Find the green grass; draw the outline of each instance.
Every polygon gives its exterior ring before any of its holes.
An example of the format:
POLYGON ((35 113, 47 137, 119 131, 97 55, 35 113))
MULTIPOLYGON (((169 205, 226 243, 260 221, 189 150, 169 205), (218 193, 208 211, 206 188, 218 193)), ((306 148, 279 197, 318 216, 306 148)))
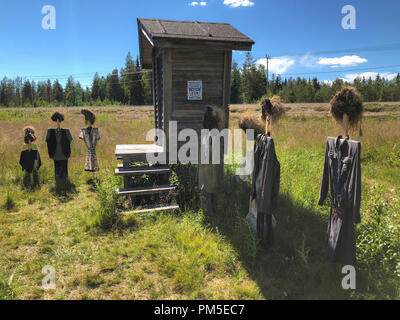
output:
MULTIPOLYGON (((90 175, 83 171, 85 150, 83 144, 75 138, 72 148, 73 157, 70 162, 70 178, 72 185, 65 191, 55 189, 52 163, 47 159, 43 136, 48 124, 47 118, 51 111, 41 115, 38 110, 15 114, 0 110, 0 206, 0 297, 4 299, 319 299, 400 299, 400 231, 400 156, 398 127, 400 118, 394 115, 366 118, 363 124, 365 133, 362 141, 362 222, 357 228, 357 290, 347 292, 341 288, 342 273, 339 267, 326 262, 323 254, 329 211, 328 204, 322 207, 317 206, 326 135, 336 135, 337 130, 328 118, 300 116, 285 118, 273 133, 281 166, 281 187, 276 216, 275 245, 267 251, 260 248, 258 241, 245 219, 249 205, 250 184, 234 177, 235 165, 226 166, 224 192, 218 199, 217 213, 209 216, 197 208, 198 199, 192 188, 192 169, 176 166, 173 181, 178 187, 180 204, 188 209, 181 213, 173 212, 157 214, 123 215, 118 214, 123 204, 112 192, 121 181, 111 176, 116 163, 113 152, 116 143, 144 143, 145 132, 152 127, 151 112, 139 111, 126 120, 123 110, 97 110, 102 137, 98 149, 101 170, 97 187, 89 182, 90 175), (27 124, 30 112, 41 135, 38 144, 43 160, 43 166, 39 171, 40 183, 39 189, 23 188, 23 176, 17 162, 21 145, 21 134, 14 130, 27 124), (42 268, 48 264, 56 269, 56 290, 42 290, 42 268)), ((76 138, 82 120, 76 110, 67 111, 67 124, 76 138)))

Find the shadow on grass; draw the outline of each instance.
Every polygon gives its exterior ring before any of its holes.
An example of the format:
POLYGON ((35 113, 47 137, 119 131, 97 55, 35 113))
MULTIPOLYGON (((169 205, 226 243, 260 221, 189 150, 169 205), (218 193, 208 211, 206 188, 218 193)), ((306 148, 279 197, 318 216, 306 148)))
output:
POLYGON ((97 190, 97 184, 100 183, 100 179, 96 177, 94 178, 90 178, 86 180, 86 183, 89 187, 89 191, 92 192, 96 192, 97 190))
POLYGON ((73 183, 68 179, 56 178, 55 184, 54 186, 50 188, 50 192, 62 202, 64 203, 69 201, 73 199, 73 196, 77 194, 78 192, 74 183, 73 183))
POLYGON ((295 202, 286 194, 280 194, 278 208, 274 213, 277 223, 275 231, 275 244, 267 250, 260 248, 258 241, 245 219, 248 211, 250 188, 249 183, 237 179, 229 172, 224 185, 224 192, 218 201, 218 208, 216 214, 207 216, 211 226, 218 229, 234 247, 249 275, 258 285, 265 299, 347 299, 351 297, 351 292, 342 289, 341 283, 343 276, 339 265, 329 263, 324 259, 325 236, 328 221, 318 213, 295 202))

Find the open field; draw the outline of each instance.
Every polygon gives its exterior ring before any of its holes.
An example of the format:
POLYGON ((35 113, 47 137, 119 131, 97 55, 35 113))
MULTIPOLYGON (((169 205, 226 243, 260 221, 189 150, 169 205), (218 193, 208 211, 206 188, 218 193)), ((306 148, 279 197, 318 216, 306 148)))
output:
MULTIPOLYGON (((62 108, 66 116, 64 127, 70 128, 73 138, 70 166, 70 178, 75 187, 70 192, 60 194, 54 187, 53 163, 48 159, 44 140, 47 128, 53 125, 49 119, 53 109, 0 109, 0 298, 29 299, 333 299, 400 299, 400 103, 367 104, 363 125, 364 137, 353 136, 362 143, 362 223, 357 227, 358 247, 357 291, 346 291, 341 288, 342 275, 339 267, 325 262, 323 253, 329 208, 317 206, 324 157, 326 136, 337 136, 341 132, 327 115, 328 104, 287 104, 288 116, 273 133, 282 170, 275 246, 266 252, 259 247, 245 220, 248 208, 249 184, 234 178, 232 172, 235 166, 226 166, 225 192, 219 202, 220 212, 215 216, 208 216, 195 209, 180 213, 132 215, 123 216, 111 230, 102 230, 90 224, 91 217, 98 208, 98 193, 88 182, 90 176, 83 171, 86 148, 77 138, 84 121, 79 108, 62 108), (38 146, 44 163, 39 173, 41 182, 40 189, 27 190, 22 187, 22 173, 18 163, 23 140, 22 127, 32 124, 39 132, 38 146), (48 264, 56 269, 56 290, 42 290, 42 268, 48 264)), ((98 148, 101 184, 106 184, 116 165, 114 150, 116 144, 145 143, 146 132, 153 127, 153 112, 151 107, 99 107, 94 109, 97 115, 101 138, 98 148)), ((239 115, 245 111, 257 112, 258 106, 231 106, 231 128, 237 128, 239 115)))

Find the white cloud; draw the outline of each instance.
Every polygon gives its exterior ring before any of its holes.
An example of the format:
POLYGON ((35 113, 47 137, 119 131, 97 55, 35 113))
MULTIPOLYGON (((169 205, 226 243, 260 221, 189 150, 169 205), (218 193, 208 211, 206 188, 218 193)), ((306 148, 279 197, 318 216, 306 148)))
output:
MULTIPOLYGON (((295 60, 289 57, 285 57, 283 56, 284 57, 274 58, 270 59, 269 64, 269 70, 271 73, 282 74, 290 67, 295 63, 295 60)), ((266 62, 267 62, 266 58, 261 59, 257 60, 257 63, 265 66, 266 68, 266 62)))
POLYGON ((368 60, 359 56, 355 55, 350 55, 352 56, 347 56, 331 58, 320 58, 318 62, 318 64, 323 65, 329 65, 333 68, 335 68, 339 66, 355 66, 359 64, 367 62, 368 60))
POLYGON ((200 6, 198 5, 202 6, 206 6, 207 4, 208 3, 204 1, 198 2, 199 1, 194 1, 187 4, 190 6, 200 6))
POLYGON ((242 6, 245 7, 250 7, 254 5, 254 2, 253 2, 249 0, 224 0, 224 4, 226 5, 234 8, 242 6))
POLYGON ((351 74, 346 74, 343 80, 350 82, 353 82, 355 78, 359 77, 362 78, 368 79, 370 78, 373 80, 375 80, 376 76, 379 74, 381 78, 385 78, 386 80, 390 80, 394 79, 397 75, 397 73, 393 73, 385 72, 381 73, 371 72, 363 72, 365 73, 361 73, 355 74, 357 73, 351 74))
POLYGON ((311 55, 312 54, 307 53, 307 54, 301 57, 298 61, 301 65, 308 67, 314 67, 318 64, 319 58, 311 55))
POLYGON ((332 80, 324 80, 321 82, 330 86, 332 86, 333 82, 332 80))

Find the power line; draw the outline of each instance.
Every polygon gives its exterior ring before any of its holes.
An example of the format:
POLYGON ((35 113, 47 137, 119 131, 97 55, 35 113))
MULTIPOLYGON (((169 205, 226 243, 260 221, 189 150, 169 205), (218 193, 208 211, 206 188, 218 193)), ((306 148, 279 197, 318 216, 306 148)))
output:
POLYGON ((368 47, 354 48, 331 50, 314 51, 303 53, 295 53, 276 56, 273 56, 273 58, 286 57, 296 56, 313 55, 331 54, 338 53, 347 53, 366 52, 381 51, 385 51, 400 50, 400 43, 396 43, 394 44, 380 45, 368 47))
POLYGON ((361 71, 376 70, 381 69, 396 68, 400 67, 400 65, 391 65, 389 66, 371 67, 350 69, 346 69, 327 71, 308 72, 302 73, 286 73, 282 75, 287 76, 306 75, 321 74, 337 73, 348 72, 354 72, 361 71))
MULTIPOLYGON (((27 78, 35 80, 39 80, 44 79, 44 80, 51 79, 67 79, 72 76, 72 77, 77 78, 88 78, 93 76, 97 73, 103 74, 106 73, 109 75, 113 75, 113 73, 109 73, 105 72, 101 73, 102 72, 88 72, 86 73, 67 74, 53 75, 44 75, 38 76, 40 75, 30 76, 20 76, 20 78, 27 78)), ((122 76, 134 74, 139 74, 150 73, 153 71, 149 70, 139 70, 141 71, 136 71, 128 72, 118 73, 119 76, 122 76)))

